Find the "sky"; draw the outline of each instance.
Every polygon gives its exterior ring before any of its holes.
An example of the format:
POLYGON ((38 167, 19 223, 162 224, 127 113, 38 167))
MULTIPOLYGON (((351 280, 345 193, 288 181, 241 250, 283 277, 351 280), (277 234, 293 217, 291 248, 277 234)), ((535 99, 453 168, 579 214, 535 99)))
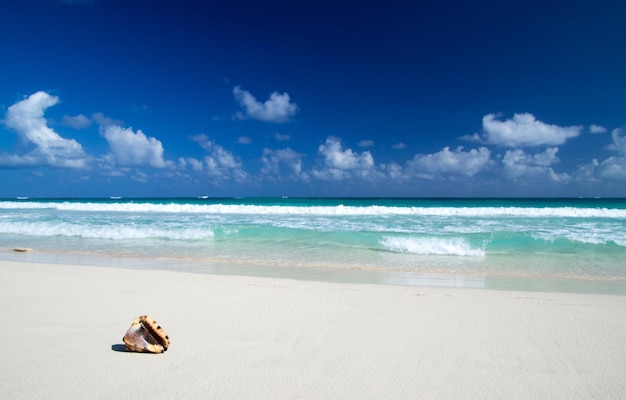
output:
POLYGON ((572 1, 336 1, 48 0, 0 0, 0 197, 185 197, 189 196, 404 197, 626 197, 626 1, 572 1))

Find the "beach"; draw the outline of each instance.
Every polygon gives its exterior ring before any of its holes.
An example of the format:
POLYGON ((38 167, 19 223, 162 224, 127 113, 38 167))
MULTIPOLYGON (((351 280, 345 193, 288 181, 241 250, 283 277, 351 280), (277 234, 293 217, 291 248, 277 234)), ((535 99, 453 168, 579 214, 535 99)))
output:
POLYGON ((498 399, 558 398, 563 399, 621 399, 626 391, 626 296, 615 295, 343 283, 94 266, 0 261, 0 397, 4 399, 60 398, 121 399, 192 399, 444 399, 465 398, 498 399), (134 319, 144 313, 155 319, 172 338, 169 350, 159 355, 124 352, 122 337, 134 319))

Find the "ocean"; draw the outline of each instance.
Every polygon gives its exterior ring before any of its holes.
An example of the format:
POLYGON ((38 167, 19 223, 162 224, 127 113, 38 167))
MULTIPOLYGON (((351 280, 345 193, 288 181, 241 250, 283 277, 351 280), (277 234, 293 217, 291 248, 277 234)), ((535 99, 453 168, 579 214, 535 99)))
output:
POLYGON ((0 199, 0 258, 14 260, 88 264, 137 268, 163 268, 205 273, 227 273, 296 278, 396 284, 504 288, 512 287, 551 290, 595 291, 626 294, 626 199, 442 199, 370 198, 204 198, 0 199), (27 253, 15 253, 12 248, 30 248, 27 253))

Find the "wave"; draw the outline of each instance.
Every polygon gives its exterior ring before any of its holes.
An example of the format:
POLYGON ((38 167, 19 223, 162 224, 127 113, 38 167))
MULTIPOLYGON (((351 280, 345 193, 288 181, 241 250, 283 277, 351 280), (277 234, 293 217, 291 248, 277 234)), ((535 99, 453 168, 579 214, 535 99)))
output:
POLYGON ((562 229, 551 232, 533 233, 532 232, 531 237, 550 243, 559 240, 564 240, 575 245, 577 244, 588 245, 615 245, 621 247, 626 247, 626 233, 622 232, 612 232, 590 228, 588 231, 569 231, 562 229))
POLYGON ((53 209, 63 211, 93 212, 140 213, 216 214, 263 215, 357 216, 416 216, 461 217, 521 217, 540 218, 551 217, 574 218, 603 218, 626 219, 626 209, 561 207, 423 207, 373 206, 297 206, 275 205, 201 204, 167 203, 143 203, 125 202, 107 203, 85 202, 43 202, 23 201, 19 202, 1 201, 0 210, 22 210, 53 209))
POLYGON ((420 255, 443 255, 466 256, 485 256, 485 249, 473 247, 467 240, 460 238, 446 238, 426 237, 422 238, 410 237, 385 237, 380 243, 385 249, 393 252, 417 254, 420 255))
POLYGON ((115 240, 126 239, 157 239, 180 240, 202 240, 214 237, 214 231, 205 228, 171 229, 167 227, 143 226, 138 226, 118 224, 113 224, 104 226, 84 225, 80 225, 68 223, 57 222, 55 223, 42 222, 30 223, 6 223, 0 224, 0 231, 3 234, 9 234, 44 237, 68 237, 98 239, 111 239, 115 240))

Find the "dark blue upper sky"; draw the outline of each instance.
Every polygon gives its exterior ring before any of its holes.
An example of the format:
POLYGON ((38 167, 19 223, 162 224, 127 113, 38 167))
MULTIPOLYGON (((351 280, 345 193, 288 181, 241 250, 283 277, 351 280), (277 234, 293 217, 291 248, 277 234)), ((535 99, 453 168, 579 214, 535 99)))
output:
POLYGON ((0 0, 0 66, 0 197, 135 196, 626 196, 626 23, 626 3, 619 1, 380 1, 257 1, 0 0))

